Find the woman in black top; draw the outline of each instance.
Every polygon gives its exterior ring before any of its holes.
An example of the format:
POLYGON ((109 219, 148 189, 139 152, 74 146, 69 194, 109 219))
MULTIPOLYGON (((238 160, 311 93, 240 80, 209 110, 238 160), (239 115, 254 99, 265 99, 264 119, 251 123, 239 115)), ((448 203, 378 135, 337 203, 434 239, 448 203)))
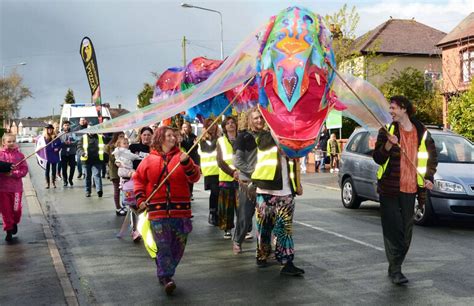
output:
MULTIPOLYGON (((197 137, 193 132, 192 134, 192 128, 190 123, 188 122, 184 122, 181 128, 181 132, 182 138, 181 147, 185 150, 183 151, 187 152, 190 157, 196 165, 200 165, 200 158, 198 152, 198 148, 196 145, 191 152, 188 152, 191 148, 194 144, 195 141, 197 137)), ((189 182, 189 187, 191 194, 191 200, 193 200, 193 184, 189 182)))
MULTIPOLYGON (((150 147, 152 139, 153 134, 153 130, 149 127, 144 127, 139 131, 139 136, 138 143, 131 144, 128 149, 133 153, 138 155, 142 157, 145 157, 150 151, 150 147)), ((136 170, 141 160, 136 160, 134 161, 133 162, 133 168, 136 170)))

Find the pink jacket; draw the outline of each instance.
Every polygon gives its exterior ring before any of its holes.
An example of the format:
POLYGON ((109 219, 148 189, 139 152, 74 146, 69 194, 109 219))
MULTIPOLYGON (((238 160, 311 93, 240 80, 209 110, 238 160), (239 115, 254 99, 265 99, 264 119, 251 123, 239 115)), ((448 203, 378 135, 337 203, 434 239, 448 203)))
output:
MULTIPOLYGON (((22 192, 23 190, 22 177, 26 176, 28 172, 28 167, 26 161, 24 161, 16 167, 11 173, 0 173, 0 192, 22 192)), ((0 160, 5 162, 16 163, 23 159, 24 155, 20 152, 18 148, 10 149, 4 148, 0 148, 0 160)))

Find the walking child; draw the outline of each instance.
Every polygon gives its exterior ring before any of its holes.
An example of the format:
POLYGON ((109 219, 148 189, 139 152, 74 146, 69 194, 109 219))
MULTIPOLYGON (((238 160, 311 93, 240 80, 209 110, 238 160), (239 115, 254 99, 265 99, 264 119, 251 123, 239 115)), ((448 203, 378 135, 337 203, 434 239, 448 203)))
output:
POLYGON ((336 138, 336 134, 332 133, 334 134, 331 134, 330 138, 327 144, 327 148, 328 156, 330 156, 330 171, 331 173, 335 172, 339 172, 339 155, 341 152, 341 150, 336 138))
MULTIPOLYGON (((19 165, 12 167, 12 170, 6 173, 0 173, 0 210, 3 220, 3 230, 6 231, 5 241, 9 242, 13 241, 13 235, 17 234, 18 228, 18 223, 20 222, 22 210, 22 202, 21 204, 23 188, 22 179, 28 172, 28 167, 26 161, 22 161, 19 165)), ((24 155, 20 152, 18 147, 16 144, 16 137, 12 134, 4 134, 2 138, 2 147, 0 150, 0 161, 15 164, 24 159, 24 155)))

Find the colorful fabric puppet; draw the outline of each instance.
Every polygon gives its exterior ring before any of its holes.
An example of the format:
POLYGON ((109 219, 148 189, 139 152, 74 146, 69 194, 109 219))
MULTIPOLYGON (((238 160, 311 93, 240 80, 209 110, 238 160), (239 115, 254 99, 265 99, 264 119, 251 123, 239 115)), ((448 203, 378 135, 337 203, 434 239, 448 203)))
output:
MULTIPOLYGON (((390 122, 387 101, 377 89, 364 80, 350 76, 344 79, 364 102, 362 103, 336 75, 334 70, 336 66, 333 50, 331 44, 331 34, 323 22, 322 17, 304 8, 290 7, 270 19, 269 23, 250 35, 224 62, 220 63, 212 74, 207 74, 206 79, 198 77, 200 83, 144 108, 83 131, 89 133, 105 133, 144 126, 158 121, 199 105, 195 114, 203 113, 214 107, 212 103, 204 108, 201 104, 224 93, 230 101, 248 79, 256 75, 256 82, 250 84, 247 90, 240 95, 239 99, 255 102, 258 95, 258 103, 264 117, 279 147, 290 157, 303 157, 314 147, 321 127, 332 109, 343 110, 343 114, 350 117, 363 127, 378 128, 383 124, 390 122)), ((233 107, 237 110, 244 110, 250 103, 244 104, 242 108, 237 100, 233 107)))
POLYGON ((320 129, 330 110, 334 108, 341 110, 345 107, 339 102, 332 88, 335 72, 327 65, 328 61, 335 67, 335 59, 331 44, 331 34, 322 22, 322 17, 300 7, 290 7, 271 19, 263 38, 261 50, 261 58, 257 64, 261 112, 279 146, 290 157, 299 157, 307 155, 315 145, 320 129))

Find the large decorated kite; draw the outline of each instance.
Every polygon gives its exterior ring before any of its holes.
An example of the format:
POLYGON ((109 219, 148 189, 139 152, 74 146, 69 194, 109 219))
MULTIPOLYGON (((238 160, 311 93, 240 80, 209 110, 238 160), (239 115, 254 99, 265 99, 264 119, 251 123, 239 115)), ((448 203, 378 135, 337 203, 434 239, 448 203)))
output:
POLYGON ((84 132, 97 133, 114 132, 149 125, 204 103, 209 103, 213 97, 230 92, 236 93, 245 82, 255 76, 258 89, 258 105, 278 145, 290 157, 303 157, 313 148, 322 125, 332 109, 343 110, 343 115, 348 116, 364 127, 380 127, 380 122, 389 123, 388 104, 382 94, 373 86, 361 79, 350 76, 344 76, 345 84, 335 74, 335 64, 331 35, 324 23, 322 17, 303 8, 291 7, 270 19, 269 23, 254 33, 229 57, 211 74, 204 80, 195 83, 187 89, 182 88, 171 96, 158 99, 150 106, 90 128, 84 132), (349 90, 348 85, 357 93, 357 97, 349 90))

